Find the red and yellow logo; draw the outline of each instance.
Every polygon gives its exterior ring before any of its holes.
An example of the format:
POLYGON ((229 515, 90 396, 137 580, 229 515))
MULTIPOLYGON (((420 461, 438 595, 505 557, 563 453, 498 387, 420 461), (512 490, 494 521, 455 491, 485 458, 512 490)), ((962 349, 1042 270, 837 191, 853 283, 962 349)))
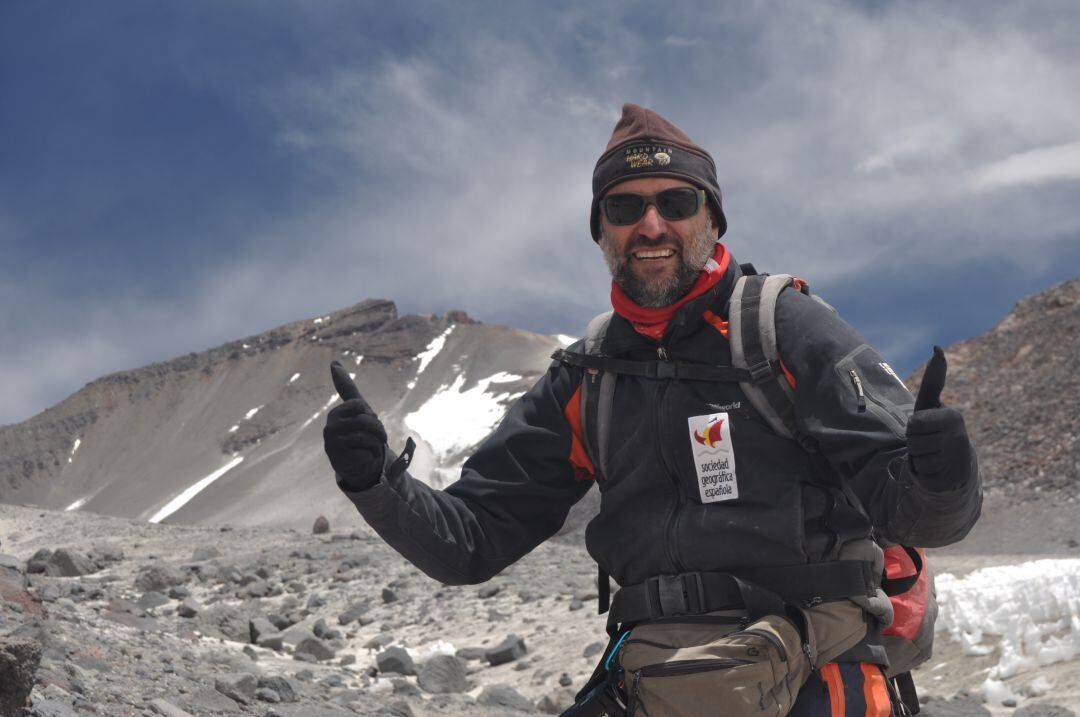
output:
POLYGON ((721 427, 725 419, 720 419, 715 422, 708 425, 703 436, 695 429, 694 436, 695 440, 701 444, 708 446, 709 448, 713 448, 722 441, 721 427))

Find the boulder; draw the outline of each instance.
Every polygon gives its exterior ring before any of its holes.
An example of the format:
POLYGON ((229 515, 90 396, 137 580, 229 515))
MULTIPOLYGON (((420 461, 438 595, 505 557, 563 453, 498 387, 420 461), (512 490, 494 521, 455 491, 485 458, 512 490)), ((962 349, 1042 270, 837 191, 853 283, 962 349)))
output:
POLYGON ((144 592, 150 591, 167 592, 170 587, 184 584, 188 578, 187 574, 175 567, 162 563, 155 563, 140 570, 135 579, 135 587, 144 592))
POLYGON ((247 673, 229 673, 216 677, 215 682, 215 690, 241 704, 248 704, 254 700, 257 687, 257 680, 255 676, 247 673))
POLYGON ((387 649, 380 653, 376 657, 376 664, 379 671, 383 673, 395 673, 405 675, 415 675, 417 674, 414 662, 409 654, 401 647, 394 646, 387 649))
POLYGON ((486 651, 485 658, 491 666, 495 666, 507 663, 515 660, 523 656, 527 653, 527 648, 523 639, 515 635, 511 634, 504 639, 500 644, 486 651))
POLYGON ((466 664, 464 660, 451 655, 436 655, 422 664, 419 670, 417 684, 424 691, 436 694, 461 693, 470 689, 466 676, 466 664))
POLYGON ((300 697, 300 690, 296 683, 290 678, 282 676, 266 676, 258 679, 257 687, 261 689, 269 689, 276 693, 282 702, 290 703, 299 701, 300 697))
POLYGON ((15 715, 20 714, 34 686, 34 678, 42 656, 42 645, 35 640, 23 637, 0 637, 0 715, 15 715))
POLYGON ((319 661, 331 660, 335 655, 335 651, 328 645, 324 642, 316 637, 310 637, 302 641, 295 646, 294 652, 303 653, 310 655, 319 661))
POLYGON ((323 534, 329 532, 330 528, 329 522, 327 518, 321 515, 315 519, 312 530, 313 534, 323 534))
POLYGON ((484 688, 477 699, 478 703, 486 706, 515 709, 530 712, 534 710, 533 704, 509 685, 503 684, 496 684, 484 688))

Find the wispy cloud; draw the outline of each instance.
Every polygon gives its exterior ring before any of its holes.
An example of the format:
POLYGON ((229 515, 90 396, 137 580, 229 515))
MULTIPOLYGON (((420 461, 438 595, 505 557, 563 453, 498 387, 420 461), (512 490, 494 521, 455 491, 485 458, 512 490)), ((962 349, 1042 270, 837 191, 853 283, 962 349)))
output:
POLYGON ((1013 154, 1002 160, 990 163, 978 168, 974 173, 972 184, 975 191, 985 191, 1019 185, 1033 185, 1080 179, 1080 141, 1047 147, 1043 147, 1013 154))

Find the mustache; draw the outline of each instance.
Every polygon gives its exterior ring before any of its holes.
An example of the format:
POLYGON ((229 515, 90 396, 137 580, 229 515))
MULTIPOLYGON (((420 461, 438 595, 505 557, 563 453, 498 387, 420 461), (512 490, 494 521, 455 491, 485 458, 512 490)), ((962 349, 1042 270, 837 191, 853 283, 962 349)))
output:
POLYGON ((630 256, 634 252, 643 249, 654 249, 661 246, 667 246, 675 250, 677 255, 682 255, 683 251, 683 247, 681 243, 672 240, 669 235, 663 234, 656 238, 652 239, 646 237, 640 236, 636 238, 628 243, 624 252, 626 256, 630 256))

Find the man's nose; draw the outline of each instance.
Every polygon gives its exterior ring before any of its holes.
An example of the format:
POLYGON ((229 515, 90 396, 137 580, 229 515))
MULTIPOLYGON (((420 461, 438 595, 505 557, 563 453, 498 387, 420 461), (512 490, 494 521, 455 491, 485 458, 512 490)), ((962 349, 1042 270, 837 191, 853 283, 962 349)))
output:
POLYGON ((639 233, 644 236, 650 239, 655 239, 664 234, 666 230, 665 221, 654 204, 649 204, 646 208, 639 225, 639 233))

